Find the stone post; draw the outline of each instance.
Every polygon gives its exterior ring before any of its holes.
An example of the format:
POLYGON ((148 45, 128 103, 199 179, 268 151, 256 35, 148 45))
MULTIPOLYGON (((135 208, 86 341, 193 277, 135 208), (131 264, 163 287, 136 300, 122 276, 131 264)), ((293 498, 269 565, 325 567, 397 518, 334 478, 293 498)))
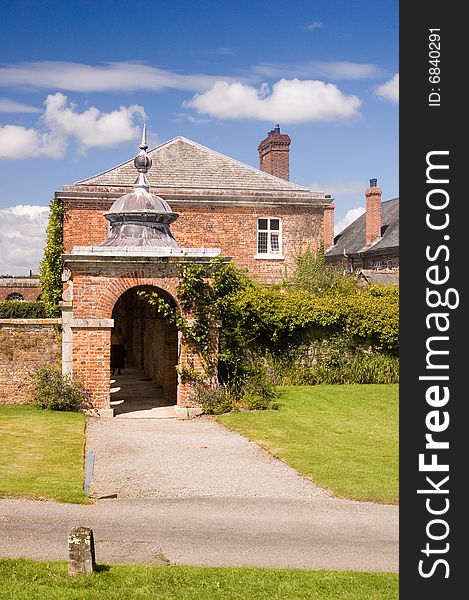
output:
POLYGON ((68 561, 68 576, 74 576, 84 574, 88 575, 94 572, 96 567, 95 560, 94 539, 92 529, 85 527, 77 527, 70 530, 68 537, 69 560, 68 561))

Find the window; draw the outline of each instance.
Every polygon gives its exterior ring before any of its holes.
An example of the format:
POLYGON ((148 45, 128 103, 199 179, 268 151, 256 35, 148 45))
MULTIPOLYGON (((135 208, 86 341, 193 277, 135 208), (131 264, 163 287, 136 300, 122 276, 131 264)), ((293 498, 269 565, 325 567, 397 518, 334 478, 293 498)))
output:
POLYGON ((281 235, 281 223, 279 218, 258 218, 257 223, 257 258, 270 257, 282 258, 281 253, 282 244, 281 235))
POLYGON ((12 293, 10 293, 6 298, 6 300, 11 301, 24 301, 25 299, 20 293, 14 292, 12 293))

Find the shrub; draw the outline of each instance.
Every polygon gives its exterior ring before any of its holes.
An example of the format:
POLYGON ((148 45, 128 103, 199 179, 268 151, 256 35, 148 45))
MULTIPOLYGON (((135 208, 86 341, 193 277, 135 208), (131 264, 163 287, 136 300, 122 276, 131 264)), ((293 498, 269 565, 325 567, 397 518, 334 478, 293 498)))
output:
POLYGON ((399 361, 397 357, 382 354, 370 355, 356 353, 350 357, 335 357, 328 360, 319 361, 313 365, 305 365, 292 360, 283 359, 274 362, 281 385, 307 385, 330 384, 390 384, 399 382, 399 361))
POLYGON ((243 375, 233 380, 228 384, 219 384, 210 386, 198 377, 190 382, 193 391, 191 399, 203 408, 205 414, 220 414, 236 410, 262 410, 278 407, 274 401, 277 395, 275 390, 276 378, 273 369, 269 368, 264 364, 259 363, 249 365, 245 368, 243 375))
POLYGON ((224 385, 208 386, 200 381, 192 382, 193 390, 192 399, 203 408, 205 414, 220 414, 232 411, 235 407, 235 399, 229 387, 224 385))
POLYGON ((46 318, 46 313, 44 303, 40 301, 36 302, 28 302, 0 301, 0 319, 33 319, 46 318))
POLYGON ((34 371, 32 375, 33 385, 31 404, 40 408, 49 410, 66 411, 77 411, 86 409, 91 407, 90 400, 80 381, 72 380, 68 375, 63 375, 51 366, 45 366, 34 371))
POLYGON ((271 368, 267 367, 265 363, 257 362, 247 366, 244 376, 239 386, 240 390, 238 406, 248 410, 260 410, 276 408, 275 399, 277 395, 275 388, 278 380, 275 371, 271 368))
POLYGON ((340 265, 336 267, 326 264, 324 254, 324 246, 322 242, 315 253, 309 248, 301 255, 295 256, 295 268, 293 274, 289 278, 284 281, 284 286, 289 289, 296 290, 304 290, 318 294, 347 294, 354 293, 357 289, 356 279, 354 274, 344 274, 344 266, 340 265))

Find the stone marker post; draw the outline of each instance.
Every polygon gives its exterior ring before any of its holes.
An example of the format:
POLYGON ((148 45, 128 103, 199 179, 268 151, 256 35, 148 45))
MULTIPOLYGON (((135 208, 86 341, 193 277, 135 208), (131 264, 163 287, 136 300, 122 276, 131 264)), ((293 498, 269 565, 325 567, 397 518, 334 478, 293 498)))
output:
POLYGON ((68 561, 68 575, 73 576, 81 574, 91 574, 95 569, 95 554, 93 533, 91 529, 86 527, 77 527, 70 530, 68 537, 69 560, 68 561))

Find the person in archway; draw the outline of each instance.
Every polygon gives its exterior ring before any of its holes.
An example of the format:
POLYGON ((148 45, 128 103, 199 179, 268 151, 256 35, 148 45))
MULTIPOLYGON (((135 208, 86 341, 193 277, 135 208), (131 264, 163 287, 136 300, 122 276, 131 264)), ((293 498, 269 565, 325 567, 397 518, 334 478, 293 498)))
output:
POLYGON ((121 371, 124 367, 125 347, 126 340, 121 327, 117 327, 111 335, 111 371, 113 376, 117 368, 117 375, 122 375, 121 371))

